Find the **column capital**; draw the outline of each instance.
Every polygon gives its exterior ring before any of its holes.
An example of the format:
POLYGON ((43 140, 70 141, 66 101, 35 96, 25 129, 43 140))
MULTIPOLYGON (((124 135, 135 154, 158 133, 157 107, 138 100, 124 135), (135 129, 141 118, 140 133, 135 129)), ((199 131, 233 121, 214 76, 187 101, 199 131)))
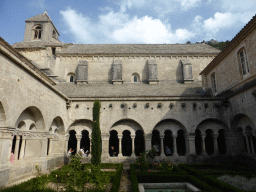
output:
POLYGON ((201 134, 201 135, 204 139, 206 136, 206 134, 201 134))
POLYGON ((134 139, 135 139, 135 136, 137 135, 131 135, 131 138, 134 139))
POLYGON ((149 134, 144 134, 145 136, 145 141, 147 139, 151 139, 152 137, 152 133, 147 133, 149 134))
POLYGON ((81 139, 82 137, 82 135, 75 134, 76 138, 77 139, 81 139))
POLYGON ((165 135, 160 135, 160 139, 163 139, 165 135))
POLYGON ((215 134, 217 133, 211 135, 215 138, 216 138, 220 135, 219 134, 215 134))

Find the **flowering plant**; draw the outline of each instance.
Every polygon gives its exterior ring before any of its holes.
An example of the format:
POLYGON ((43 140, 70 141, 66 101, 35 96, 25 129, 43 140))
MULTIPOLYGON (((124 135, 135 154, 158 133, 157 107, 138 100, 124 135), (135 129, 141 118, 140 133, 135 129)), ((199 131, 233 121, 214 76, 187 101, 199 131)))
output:
POLYGON ((146 156, 151 158, 154 159, 154 158, 157 154, 157 152, 155 148, 153 146, 153 148, 147 151, 147 155, 146 156))

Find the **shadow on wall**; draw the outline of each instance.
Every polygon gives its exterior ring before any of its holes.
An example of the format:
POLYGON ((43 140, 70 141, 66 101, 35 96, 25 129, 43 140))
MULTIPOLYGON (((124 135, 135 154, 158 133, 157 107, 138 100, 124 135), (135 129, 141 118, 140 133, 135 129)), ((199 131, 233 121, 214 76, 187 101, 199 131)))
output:
POLYGON ((176 79, 178 83, 183 83, 183 79, 182 64, 180 59, 178 66, 176 70, 176 79))
POLYGON ((146 84, 148 83, 148 64, 145 64, 142 72, 142 76, 141 81, 146 84))
POLYGON ((108 72, 108 81, 111 85, 112 84, 113 76, 113 64, 112 64, 108 72))

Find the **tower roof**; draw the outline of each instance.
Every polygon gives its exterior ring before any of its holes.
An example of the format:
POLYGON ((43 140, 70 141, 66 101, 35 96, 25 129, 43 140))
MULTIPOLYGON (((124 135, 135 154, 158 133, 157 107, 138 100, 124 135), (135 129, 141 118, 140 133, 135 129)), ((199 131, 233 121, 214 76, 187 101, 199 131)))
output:
POLYGON ((26 22, 31 21, 50 21, 51 23, 51 20, 49 16, 46 11, 44 13, 37 15, 26 20, 25 19, 26 22))

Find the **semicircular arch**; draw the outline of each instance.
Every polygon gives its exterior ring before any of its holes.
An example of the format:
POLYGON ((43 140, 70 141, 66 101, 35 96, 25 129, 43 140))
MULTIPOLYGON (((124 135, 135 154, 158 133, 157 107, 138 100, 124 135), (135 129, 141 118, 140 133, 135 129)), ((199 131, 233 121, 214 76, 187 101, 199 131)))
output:
POLYGON ((254 124, 252 120, 248 115, 242 113, 238 113, 240 114, 236 114, 232 119, 231 124, 231 129, 232 131, 236 131, 238 127, 241 127, 243 131, 245 131, 247 126, 250 126, 255 132, 256 130, 254 124))
POLYGON ((116 123, 122 120, 130 120, 135 122, 140 126, 144 133, 145 131, 145 129, 146 127, 142 120, 137 117, 135 117, 131 115, 127 115, 125 118, 122 116, 118 116, 116 117, 112 120, 110 122, 107 127, 107 131, 111 131, 110 130, 113 126, 116 123))
POLYGON ((142 130, 144 133, 143 129, 139 123, 132 119, 130 119, 124 118, 126 119, 122 119, 113 124, 111 128, 110 127, 109 132, 113 130, 117 131, 120 136, 125 130, 128 130, 132 135, 136 135, 135 134, 137 130, 142 130))
POLYGON ((164 135, 164 134, 166 130, 170 130, 173 134, 178 134, 176 133, 180 130, 183 130, 186 135, 188 132, 184 125, 179 121, 175 119, 171 119, 167 118, 169 119, 164 119, 158 122, 153 129, 152 132, 155 130, 159 131, 160 135, 164 135))
POLYGON ((55 132, 59 134, 64 135, 65 133, 64 123, 62 118, 59 116, 58 116, 54 118, 51 124, 50 128, 52 128, 52 132, 55 133, 55 132))
POLYGON ((218 134, 219 130, 224 129, 227 133, 229 130, 225 123, 218 119, 210 118, 207 119, 205 119, 198 124, 195 131, 198 130, 203 134, 205 134, 207 130, 212 130, 214 134, 218 134))
POLYGON ((66 134, 69 134, 69 131, 73 130, 77 133, 75 134, 81 134, 82 136, 82 131, 85 130, 87 130, 89 133, 90 136, 92 132, 92 121, 87 119, 78 119, 80 120, 75 120, 69 127, 66 131, 66 134))

